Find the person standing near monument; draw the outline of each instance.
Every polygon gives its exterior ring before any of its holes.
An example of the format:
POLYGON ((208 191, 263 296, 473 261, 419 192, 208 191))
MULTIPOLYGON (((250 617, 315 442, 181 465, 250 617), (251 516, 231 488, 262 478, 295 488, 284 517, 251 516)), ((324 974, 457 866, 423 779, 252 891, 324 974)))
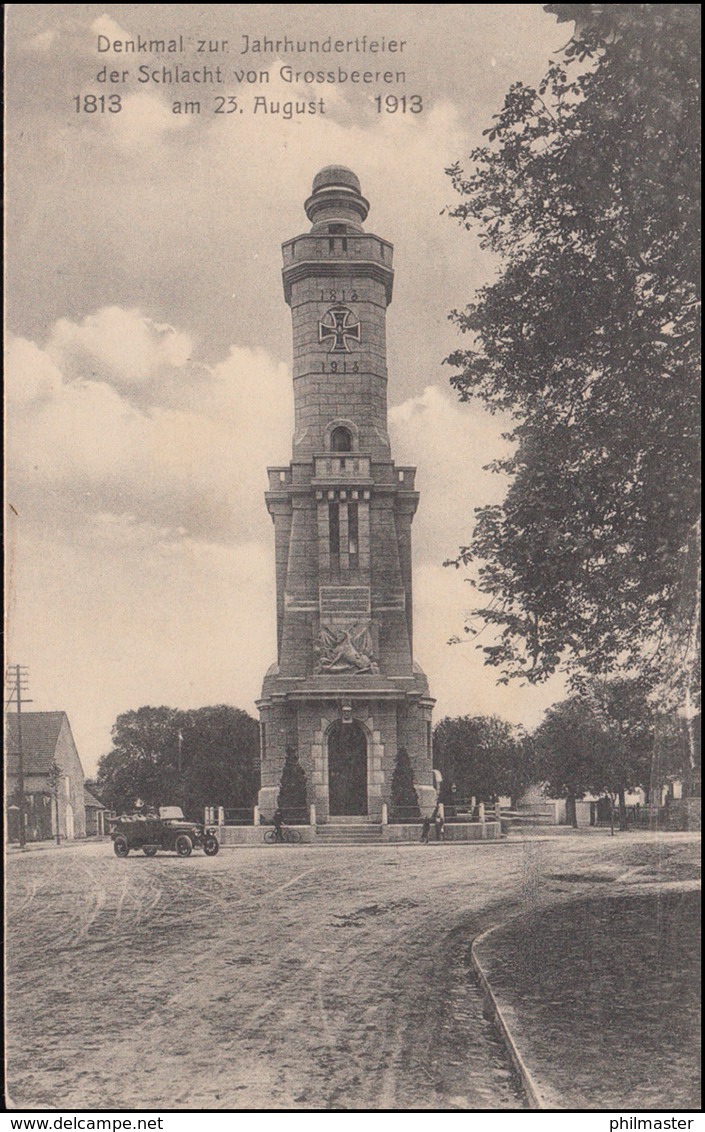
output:
POLYGON ((443 810, 440 802, 436 807, 433 820, 434 824, 436 841, 439 842, 443 841, 445 830, 445 823, 443 810))

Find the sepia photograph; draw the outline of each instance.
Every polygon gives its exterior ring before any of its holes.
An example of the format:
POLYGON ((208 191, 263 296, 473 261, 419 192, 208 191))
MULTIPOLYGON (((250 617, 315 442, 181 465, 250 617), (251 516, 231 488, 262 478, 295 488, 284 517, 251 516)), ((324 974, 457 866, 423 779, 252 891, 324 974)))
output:
POLYGON ((162 1113, 610 1113, 609 1132, 692 1128, 700 1106, 700 71, 699 4, 228 4, 6 4, 5 9, 5 1106, 11 1113, 86 1114, 85 1122, 45 1127, 170 1129, 162 1113), (96 1123, 106 1113, 134 1113, 133 1124, 96 1123))

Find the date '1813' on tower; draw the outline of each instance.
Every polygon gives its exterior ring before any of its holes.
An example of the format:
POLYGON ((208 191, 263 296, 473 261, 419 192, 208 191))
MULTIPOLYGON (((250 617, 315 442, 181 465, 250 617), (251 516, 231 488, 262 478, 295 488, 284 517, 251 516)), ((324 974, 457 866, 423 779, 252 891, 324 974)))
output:
POLYGON ((421 813, 429 813, 435 802, 431 747, 431 700, 426 679, 412 657, 411 523, 418 504, 413 468, 394 465, 387 428, 386 310, 393 295, 392 245, 362 228, 369 209, 356 175, 342 166, 328 166, 315 177, 305 208, 312 230, 284 243, 283 293, 292 312, 295 425, 292 461, 285 467, 270 468, 266 502, 275 527, 278 660, 266 673, 259 706, 261 722, 261 814, 269 818, 275 809, 286 752, 295 752, 306 774, 309 803, 315 803, 317 822, 334 822, 338 816, 381 821, 383 804, 391 804, 391 783, 398 752, 404 747, 410 757, 421 813))

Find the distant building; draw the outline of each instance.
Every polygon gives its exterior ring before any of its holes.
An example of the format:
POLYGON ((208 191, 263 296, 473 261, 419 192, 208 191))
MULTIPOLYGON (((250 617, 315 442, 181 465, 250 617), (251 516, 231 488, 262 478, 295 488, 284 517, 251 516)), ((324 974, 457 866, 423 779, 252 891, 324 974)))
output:
POLYGON ((86 836, 104 836, 108 833, 107 819, 109 812, 106 806, 88 789, 84 787, 84 797, 86 832, 86 836))
MULTIPOLYGON (((25 832, 27 841, 49 840, 56 835, 57 801, 60 838, 69 840, 86 837, 86 813, 84 799, 84 774, 66 713, 58 712, 22 712, 21 722, 25 808, 25 832), (56 768, 56 788, 52 768, 56 768)), ((8 713, 6 729, 7 772, 6 797, 7 815, 6 832, 8 842, 19 841, 19 801, 17 796, 19 759, 17 715, 8 713)))

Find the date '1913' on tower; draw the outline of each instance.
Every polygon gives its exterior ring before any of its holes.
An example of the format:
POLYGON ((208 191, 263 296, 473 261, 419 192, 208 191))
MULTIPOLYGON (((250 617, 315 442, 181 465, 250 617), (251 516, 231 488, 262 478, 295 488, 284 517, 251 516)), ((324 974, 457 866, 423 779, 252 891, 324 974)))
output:
POLYGON ((356 175, 342 166, 328 166, 317 175, 305 207, 312 230, 284 243, 283 293, 292 312, 295 419, 292 462, 286 467, 270 468, 266 502, 275 526, 278 658, 265 677, 261 700, 262 778, 259 805, 265 818, 275 810, 286 754, 296 754, 307 777, 308 803, 315 803, 318 822, 333 822, 340 816, 380 821, 383 805, 391 802, 391 781, 398 752, 403 746, 410 756, 421 813, 429 812, 435 802, 431 752, 431 700, 427 683, 412 654, 411 524, 419 499, 414 487, 415 469, 393 464, 387 427, 386 314, 393 288, 392 245, 362 228, 370 208, 356 175))

